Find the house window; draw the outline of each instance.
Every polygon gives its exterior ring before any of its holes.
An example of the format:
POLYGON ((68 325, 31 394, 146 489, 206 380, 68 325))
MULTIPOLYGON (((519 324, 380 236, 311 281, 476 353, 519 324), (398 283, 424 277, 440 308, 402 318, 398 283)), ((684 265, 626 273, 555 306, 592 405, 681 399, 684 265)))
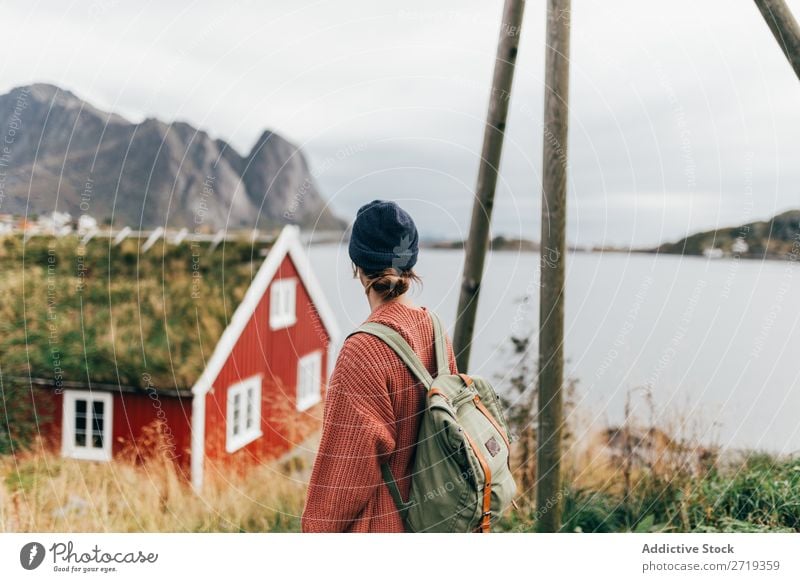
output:
POLYGON ((227 428, 226 449, 228 453, 233 452, 262 436, 261 425, 261 375, 256 375, 228 388, 227 405, 227 428))
POLYGON ((296 404, 299 411, 305 410, 317 403, 321 400, 321 382, 322 364, 321 351, 315 351, 299 359, 298 363, 296 404))
POLYGON ((297 283, 296 279, 280 279, 275 281, 271 284, 270 299, 270 325, 271 329, 278 329, 293 326, 296 322, 296 289, 297 283))
POLYGON ((113 398, 112 393, 69 390, 64 392, 63 401, 62 445, 62 454, 66 457, 89 460, 106 461, 111 459, 112 408, 113 398))

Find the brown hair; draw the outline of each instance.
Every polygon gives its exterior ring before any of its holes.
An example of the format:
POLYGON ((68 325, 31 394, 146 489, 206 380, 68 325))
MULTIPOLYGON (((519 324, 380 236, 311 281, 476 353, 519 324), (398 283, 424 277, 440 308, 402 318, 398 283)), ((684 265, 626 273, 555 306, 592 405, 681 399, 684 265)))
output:
MULTIPOLYGON (((407 292, 412 283, 421 283, 420 277, 411 269, 400 271, 394 268, 390 267, 381 271, 374 273, 364 273, 367 280, 365 287, 365 293, 369 293, 371 289, 376 292, 383 300, 388 300, 396 298, 407 292)), ((358 267, 353 263, 353 269, 354 277, 358 277, 358 267)))

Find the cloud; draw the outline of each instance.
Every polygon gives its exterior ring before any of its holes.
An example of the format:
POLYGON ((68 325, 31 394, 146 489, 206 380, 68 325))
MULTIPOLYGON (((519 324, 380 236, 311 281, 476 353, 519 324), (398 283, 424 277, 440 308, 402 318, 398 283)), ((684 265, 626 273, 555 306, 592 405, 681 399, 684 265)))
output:
MULTIPOLYGON (((314 164, 331 157, 347 145, 365 144, 358 152, 338 161, 317 177, 324 193, 342 213, 353 213, 364 201, 378 196, 420 201, 422 233, 458 236, 469 222, 502 1, 448 0, 433 4, 417 0, 396 4, 360 0, 259 2, 242 0, 224 5, 208 1, 179 5, 114 1, 74 5, 51 1, 4 5, 6 43, 26 58, 4 59, 1 89, 37 80, 55 82, 98 104, 136 120, 148 116, 189 121, 247 150, 266 126, 303 145, 314 164)), ((679 1, 660 5, 622 0, 613 4, 577 2, 573 5, 570 135, 570 241, 581 244, 621 243, 638 245, 685 234, 685 229, 770 215, 783 208, 800 205, 798 151, 800 86, 753 4, 679 1)), ((493 227, 500 233, 538 237, 544 20, 544 1, 528 1, 493 227)), ((800 0, 788 4, 800 15, 800 0)))

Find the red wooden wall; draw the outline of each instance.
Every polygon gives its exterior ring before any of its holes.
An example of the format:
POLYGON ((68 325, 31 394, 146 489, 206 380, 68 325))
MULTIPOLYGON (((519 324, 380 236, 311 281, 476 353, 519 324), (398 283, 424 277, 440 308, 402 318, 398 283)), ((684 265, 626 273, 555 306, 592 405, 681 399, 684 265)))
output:
MULTIPOLYGON (((265 293, 206 398, 206 423, 205 427, 206 457, 223 465, 249 465, 278 457, 300 443, 320 426, 322 418, 322 404, 318 404, 302 412, 296 410, 296 379, 298 358, 316 350, 322 350, 323 400, 328 371, 328 351, 329 337, 316 310, 288 254, 281 264, 273 280, 285 278, 297 278, 296 300, 297 320, 293 326, 273 331, 269 328, 270 298, 270 287, 265 293), (262 373, 262 401, 261 420, 263 436, 234 453, 228 453, 225 448, 227 388, 258 373, 262 373)), ((214 470, 207 465, 207 474, 214 470)))
MULTIPOLYGON (((116 458, 123 457, 137 462, 144 456, 159 452, 176 460, 181 470, 188 473, 190 449, 191 399, 145 393, 127 393, 113 392, 112 456, 116 458), (153 430, 160 419, 166 424, 159 433, 153 430)), ((63 395, 48 388, 36 388, 33 392, 38 413, 41 419, 40 431, 44 440, 59 453, 61 449, 63 395)))

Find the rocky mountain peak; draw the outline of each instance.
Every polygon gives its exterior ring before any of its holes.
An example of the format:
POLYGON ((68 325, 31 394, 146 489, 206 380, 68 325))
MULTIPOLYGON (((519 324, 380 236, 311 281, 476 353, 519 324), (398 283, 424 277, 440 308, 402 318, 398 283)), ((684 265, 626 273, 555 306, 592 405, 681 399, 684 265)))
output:
POLYGON ((264 228, 291 223, 323 229, 342 229, 345 223, 326 208, 301 150, 273 131, 265 130, 245 157, 223 140, 213 138, 184 121, 169 123, 151 117, 136 125, 120 116, 100 110, 69 91, 50 84, 36 83, 0 95, 0 129, 14 136, 1 170, 6 171, 0 213, 39 214, 60 210, 76 215, 87 213, 100 220, 113 219, 114 224, 142 228, 161 226, 213 229, 264 228))

